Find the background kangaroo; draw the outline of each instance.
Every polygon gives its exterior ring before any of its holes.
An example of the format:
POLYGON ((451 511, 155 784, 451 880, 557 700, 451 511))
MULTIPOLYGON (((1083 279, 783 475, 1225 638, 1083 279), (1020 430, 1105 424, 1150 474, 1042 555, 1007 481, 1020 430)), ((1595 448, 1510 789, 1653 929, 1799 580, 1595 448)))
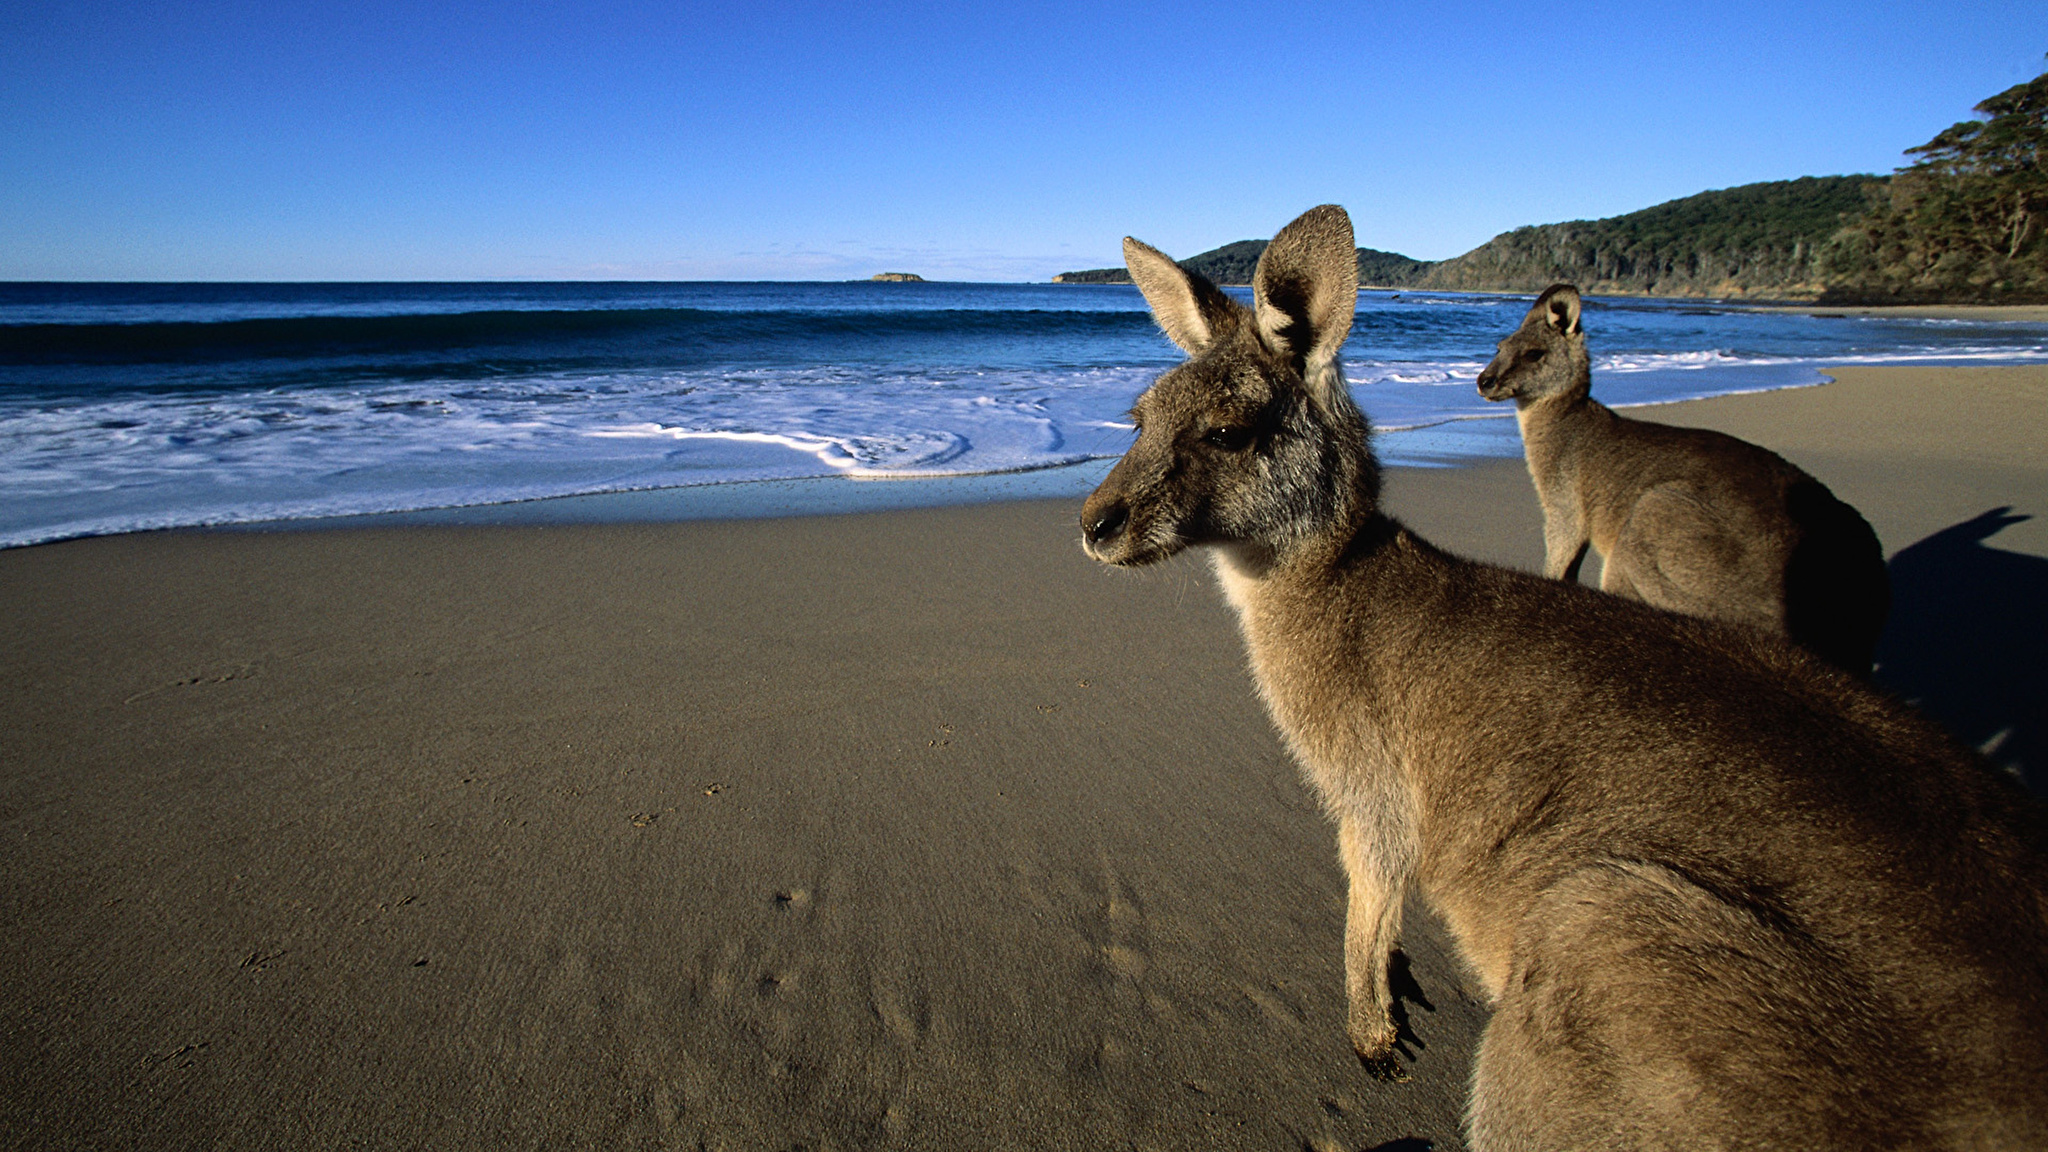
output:
POLYGON ((1561 283, 1546 290, 1477 379, 1479 392, 1489 400, 1515 400, 1528 466, 1545 514, 1546 575, 1575 581, 1588 544, 1603 557, 1602 589, 1670 610, 1763 628, 1784 635, 1841 667, 1867 674, 1888 609, 1889 587, 1881 545, 1864 519, 1812 477, 1766 449, 1721 433, 1624 418, 1590 397, 1590 370, 1578 291, 1561 283))
POLYGON ((1377 462, 1336 360, 1355 311, 1355 255, 1349 217, 1324 205, 1283 228, 1258 263, 1250 311, 1147 245, 1125 240, 1126 263, 1163 329, 1192 358, 1162 375, 1135 403, 1136 441, 1082 508, 1084 548, 1105 563, 1141 566, 1205 545, 1241 625, 1257 687, 1283 737, 1336 821, 1349 890, 1345 945, 1350 1039, 1373 1075, 1400 1077, 1387 979, 1404 897, 1413 886, 1442 916, 1494 1009, 1477 1058, 1468 1122, 1479 1149, 1709 1147, 2044 1147, 2048 1138, 2048 823, 2024 793, 1908 711, 1772 635, 1666 613, 1570 584, 1462 560, 1433 548, 1379 511, 1377 462))

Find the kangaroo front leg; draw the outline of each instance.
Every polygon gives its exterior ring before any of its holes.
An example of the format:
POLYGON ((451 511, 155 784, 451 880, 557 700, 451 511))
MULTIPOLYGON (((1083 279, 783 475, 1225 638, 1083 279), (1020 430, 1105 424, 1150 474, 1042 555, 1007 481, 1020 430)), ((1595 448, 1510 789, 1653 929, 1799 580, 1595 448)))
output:
POLYGON ((1589 546, 1589 538, 1575 517, 1567 524, 1564 517, 1545 517, 1545 576, 1574 583, 1579 580, 1580 569, 1589 546))
POLYGON ((1396 1028, 1392 1016, 1389 964, 1400 926, 1406 876, 1385 845, 1372 836, 1367 825, 1348 815, 1339 822, 1340 853, 1349 883, 1345 941, 1345 962, 1348 1004, 1347 1030, 1357 1055, 1370 1075, 1385 1082, 1409 1079, 1395 1057, 1396 1028))

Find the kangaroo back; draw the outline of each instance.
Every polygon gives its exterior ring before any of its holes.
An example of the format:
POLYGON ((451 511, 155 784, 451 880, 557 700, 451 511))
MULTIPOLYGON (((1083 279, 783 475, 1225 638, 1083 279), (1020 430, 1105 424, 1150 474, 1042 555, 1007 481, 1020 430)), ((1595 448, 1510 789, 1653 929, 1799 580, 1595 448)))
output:
POLYGON ((1356 307, 1351 229, 1342 209, 1324 205, 1284 228, 1261 257, 1248 310, 1153 249, 1127 239, 1126 261, 1165 333, 1190 354, 1135 402, 1136 442, 1082 507, 1083 547, 1107 564, 1152 564, 1193 545, 1208 548, 1249 650, 1255 683, 1280 732, 1334 820, 1348 885, 1345 943, 1348 1034, 1368 1074, 1403 1079, 1387 977, 1405 894, 1417 890, 1441 916, 1494 1009, 1475 1068, 1470 1128, 1475 1149, 2048 1146, 2048 822, 2018 788, 1901 707, 1763 631, 1672 614, 1570 584, 1466 561, 1429 546, 1378 509, 1378 466, 1335 358, 1356 307))
POLYGON ((1856 509, 1835 497, 1824 485, 1810 477, 1791 485, 1786 492, 1785 511, 1795 527, 1795 541, 1786 558, 1783 581, 1785 632, 1792 641, 1841 668, 1860 673, 1870 669, 1890 606, 1890 585, 1882 548, 1876 535, 1856 509))
POLYGON ((1882 548, 1863 517, 1807 474, 1766 449, 1720 433, 1623 418, 1590 398, 1590 369, 1578 292, 1562 283, 1545 291, 1478 378, 1479 392, 1491 400, 1515 400, 1530 472, 1545 512, 1546 575, 1573 580, 1588 548, 1602 556, 1602 589, 1673 611, 1757 627, 1785 636, 1842 668, 1867 674, 1890 602, 1882 548))

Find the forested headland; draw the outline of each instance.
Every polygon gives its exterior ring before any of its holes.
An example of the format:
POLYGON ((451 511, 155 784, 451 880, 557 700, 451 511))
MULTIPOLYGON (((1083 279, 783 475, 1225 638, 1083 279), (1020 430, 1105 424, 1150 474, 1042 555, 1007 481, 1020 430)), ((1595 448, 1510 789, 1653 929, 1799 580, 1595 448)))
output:
MULTIPOLYGON (((2041 166, 2048 135, 2048 72, 1977 104, 1981 118, 1961 122, 1905 153, 1918 159, 1890 175, 1804 177, 1704 192, 1615 217, 1526 226, 1502 234, 1462 255, 1434 263, 1367 248, 1358 249, 1360 283, 1373 287, 1531 292, 1564 280, 1591 294, 1799 300, 1829 303, 2048 303, 2048 179, 2041 166)), ((1219 284, 1248 284, 1265 242, 1245 239, 1180 262, 1219 284)), ((1054 280, 1063 283, 1129 283, 1124 268, 1063 273, 1054 280)))

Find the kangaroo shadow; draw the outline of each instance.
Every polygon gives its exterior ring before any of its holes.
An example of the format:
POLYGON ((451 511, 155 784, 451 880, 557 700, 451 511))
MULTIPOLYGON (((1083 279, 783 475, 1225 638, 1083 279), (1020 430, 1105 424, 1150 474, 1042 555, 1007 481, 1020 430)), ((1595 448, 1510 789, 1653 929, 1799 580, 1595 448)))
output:
POLYGON ((1910 702, 2019 779, 2034 795, 2048 797, 2048 731, 2044 731, 2042 701, 2048 694, 2048 560, 1986 546, 1985 541, 2009 525, 2031 519, 2004 505, 1941 530, 1897 552, 1888 564, 1894 597, 1889 622, 1877 649, 1876 681, 1910 702))
POLYGON ((1392 999, 1390 1014, 1395 1025, 1397 1034, 1396 1045, 1398 1050, 1412 1062, 1427 1045, 1422 1041, 1410 1022, 1407 1006, 1411 1002, 1428 1012, 1433 1013, 1437 1010, 1413 974, 1409 958, 1405 952, 1397 948, 1390 954, 1389 971, 1389 983, 1392 999))

